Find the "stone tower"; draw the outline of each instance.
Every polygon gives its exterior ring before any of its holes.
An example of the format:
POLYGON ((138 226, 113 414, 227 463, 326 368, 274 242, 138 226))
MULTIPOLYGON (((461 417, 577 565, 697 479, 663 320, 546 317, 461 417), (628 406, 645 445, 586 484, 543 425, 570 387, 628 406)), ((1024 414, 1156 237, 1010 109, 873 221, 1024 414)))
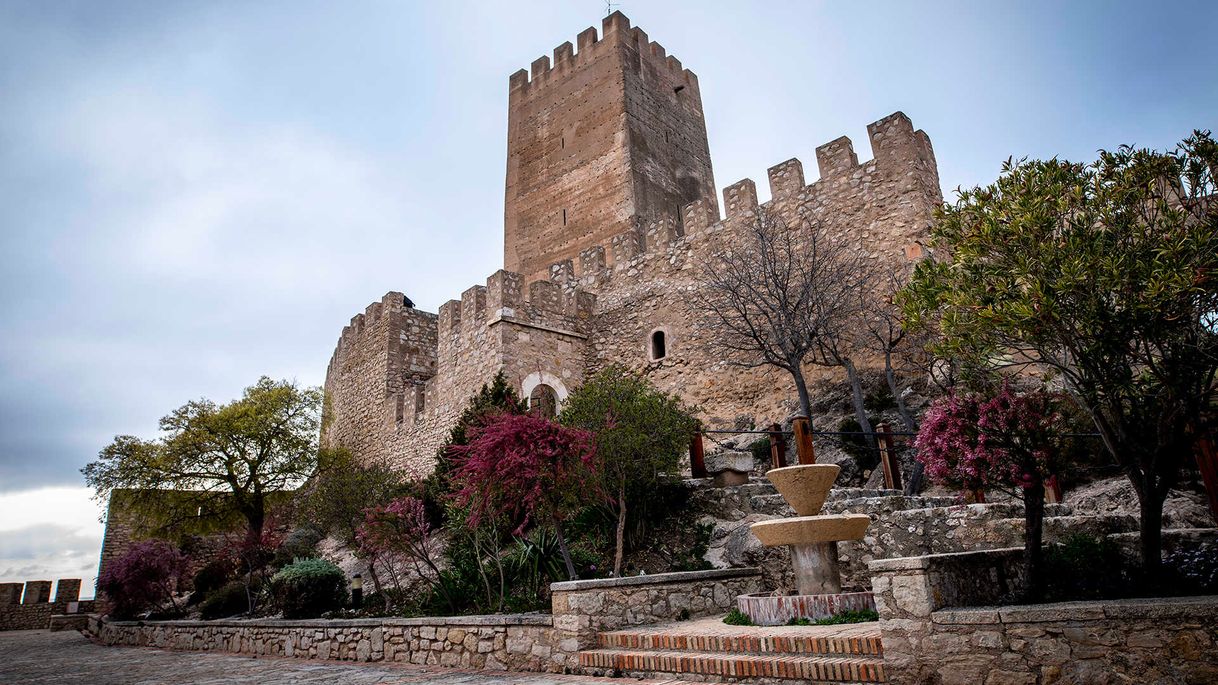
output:
POLYGON ((651 221, 670 217, 680 229, 681 207, 702 198, 714 203, 715 187, 697 77, 617 11, 604 19, 601 38, 593 27, 577 35, 578 52, 567 41, 555 49, 553 65, 545 55, 510 77, 508 149, 506 183, 504 269, 524 275, 527 281, 546 277, 550 264, 577 259, 584 249, 609 243, 612 237, 634 228, 638 232, 651 221))

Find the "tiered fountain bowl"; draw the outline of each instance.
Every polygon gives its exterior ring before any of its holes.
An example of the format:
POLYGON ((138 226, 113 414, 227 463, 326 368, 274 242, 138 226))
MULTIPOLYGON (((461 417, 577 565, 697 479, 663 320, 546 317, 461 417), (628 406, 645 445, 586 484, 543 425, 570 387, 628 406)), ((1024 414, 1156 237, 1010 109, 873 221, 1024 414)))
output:
POLYGON ((761 593, 738 596, 738 607, 758 625, 782 625, 795 618, 822 619, 849 610, 875 609, 871 592, 842 592, 837 547, 837 541, 862 539, 870 522, 870 516, 857 514, 820 515, 820 511, 841 468, 832 464, 811 464, 772 469, 766 475, 798 516, 751 524, 751 530, 765 547, 790 546, 798 594, 761 593))

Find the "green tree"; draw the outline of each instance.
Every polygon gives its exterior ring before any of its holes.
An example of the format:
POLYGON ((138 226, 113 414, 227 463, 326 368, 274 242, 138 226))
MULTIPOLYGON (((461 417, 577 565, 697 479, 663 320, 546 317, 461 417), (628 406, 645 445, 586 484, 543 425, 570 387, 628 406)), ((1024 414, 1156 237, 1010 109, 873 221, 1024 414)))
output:
POLYGON ((128 435, 119 436, 99 453, 99 458, 82 469, 88 485, 94 489, 98 499, 107 499, 114 490, 124 490, 124 501, 154 516, 169 498, 163 496, 167 490, 191 491, 210 506, 198 509, 199 518, 230 516, 234 511, 245 520, 249 540, 260 540, 267 517, 268 497, 297 486, 316 469, 322 392, 319 388, 300 388, 293 382, 262 378, 238 399, 222 406, 205 399, 190 401, 160 420, 163 437, 149 441, 128 435))
POLYGON ((1113 459, 1125 470, 1139 497, 1141 550, 1145 570, 1155 577, 1161 564, 1162 506, 1198 436, 1204 432, 1205 413, 1218 395, 1218 199, 1215 194, 1218 146, 1208 133, 1198 132, 1168 153, 1123 147, 1086 165, 1059 160, 1007 162, 995 184, 962 191, 956 203, 943 209, 932 232, 935 259, 921 263, 902 298, 912 322, 937 332, 936 353, 978 371, 1008 373, 1034 369, 1048 384, 1061 386, 1090 417, 1113 459))
MULTIPOLYGON (((323 450, 319 456, 317 474, 297 492, 297 519, 315 526, 333 537, 350 550, 360 550, 357 533, 366 516, 365 509, 383 505, 407 493, 410 488, 402 472, 381 461, 361 462, 345 449, 323 450)), ((368 570, 375 590, 379 592, 383 587, 376 569, 376 557, 368 558, 368 570)))
MULTIPOLYGON (((443 579, 461 590, 480 587, 485 597, 484 610, 499 611, 503 608, 509 589, 502 561, 504 547, 510 539, 511 526, 498 517, 483 516, 476 525, 470 525, 467 510, 453 502, 456 492, 453 477, 457 469, 452 448, 469 444, 470 429, 479 425, 489 416, 499 413, 522 413, 524 404, 508 382, 504 373, 500 371, 472 397, 439 452, 434 470, 422 483, 423 500, 430 519, 436 527, 443 526, 448 535, 445 550, 446 570, 443 579)), ((477 605, 473 592, 447 592, 444 605, 447 611, 459 613, 466 605, 450 602, 449 597, 455 596, 477 605)))
POLYGON ((677 475, 681 459, 698 424, 677 397, 655 389, 648 381, 617 366, 609 366, 590 378, 568 398, 560 416, 560 423, 593 431, 596 437, 596 471, 605 491, 613 500, 611 505, 616 517, 614 575, 621 574, 628 514, 642 498, 646 498, 660 481, 677 475))

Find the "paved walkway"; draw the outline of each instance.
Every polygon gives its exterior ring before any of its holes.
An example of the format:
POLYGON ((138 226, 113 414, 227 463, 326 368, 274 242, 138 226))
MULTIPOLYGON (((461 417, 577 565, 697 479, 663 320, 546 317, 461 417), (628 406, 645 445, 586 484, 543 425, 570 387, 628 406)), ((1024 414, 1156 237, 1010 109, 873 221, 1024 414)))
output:
MULTIPOLYGON (((391 685, 421 683, 441 685, 589 685, 596 683, 623 684, 622 679, 462 670, 392 664, 360 664, 312 661, 273 657, 257 658, 215 653, 179 652, 148 648, 99 646, 75 631, 0 631, 0 683, 5 685, 32 684, 140 685, 185 684, 214 685, 226 684, 307 685, 338 683, 345 685, 391 685)), ((641 681, 653 685, 670 684, 693 685, 683 681, 641 681)))

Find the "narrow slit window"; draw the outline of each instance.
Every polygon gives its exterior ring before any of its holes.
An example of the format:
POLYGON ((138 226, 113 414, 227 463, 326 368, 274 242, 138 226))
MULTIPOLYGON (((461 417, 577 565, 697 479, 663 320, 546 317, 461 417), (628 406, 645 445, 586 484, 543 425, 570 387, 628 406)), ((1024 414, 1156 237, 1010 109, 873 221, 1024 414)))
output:
POLYGON ((666 357, 666 337, 665 332, 661 330, 657 330, 651 334, 650 347, 652 361, 657 361, 666 357))
POLYGON ((567 210, 564 208, 562 211, 562 224, 565 226, 567 223, 567 210))

